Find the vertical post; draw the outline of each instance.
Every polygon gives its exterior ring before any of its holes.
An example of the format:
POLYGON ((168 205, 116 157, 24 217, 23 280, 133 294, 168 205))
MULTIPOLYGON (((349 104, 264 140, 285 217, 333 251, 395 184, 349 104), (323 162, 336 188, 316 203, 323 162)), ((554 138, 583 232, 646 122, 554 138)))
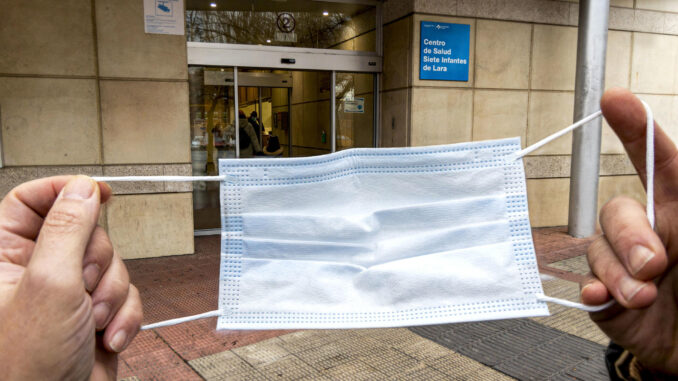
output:
POLYGON ((288 132, 287 130, 288 138, 288 157, 293 157, 292 150, 293 150, 292 137, 292 119, 291 112, 292 108, 291 101, 291 96, 292 88, 286 88, 288 89, 287 94, 288 118, 287 123, 288 121, 288 132))
POLYGON ((237 66, 233 68, 234 82, 234 96, 235 130, 235 157, 240 159, 240 152, 239 145, 240 141, 239 130, 239 99, 238 76, 238 68, 237 66))
MULTIPOLYGON (((578 120, 600 109, 599 102, 604 90, 605 66, 609 9, 609 0, 581 0, 579 7, 579 20, 576 69, 574 120, 578 120)), ((597 118, 573 132, 568 228, 569 234, 575 237, 586 237, 594 234, 596 226, 600 150, 602 120, 597 118)))
MULTIPOLYGON (((375 73, 374 78, 373 112, 374 116, 373 131, 373 147, 379 147, 380 145, 379 139, 381 130, 381 98, 380 89, 381 73, 375 73)), ((375 43, 376 43, 375 49, 378 56, 383 58, 383 9, 382 2, 378 2, 376 6, 376 23, 375 27, 376 33, 375 43)))
POLYGON ((263 134, 262 130, 263 124, 263 115, 262 102, 261 87, 258 87, 258 107, 259 111, 258 112, 259 130, 259 134, 256 135, 259 136, 260 142, 259 140, 260 145, 263 145, 263 134))
POLYGON ((331 134, 330 132, 331 137, 330 142, 331 140, 331 152, 336 152, 336 71, 333 70, 331 73, 330 96, 330 103, 331 125, 331 134))

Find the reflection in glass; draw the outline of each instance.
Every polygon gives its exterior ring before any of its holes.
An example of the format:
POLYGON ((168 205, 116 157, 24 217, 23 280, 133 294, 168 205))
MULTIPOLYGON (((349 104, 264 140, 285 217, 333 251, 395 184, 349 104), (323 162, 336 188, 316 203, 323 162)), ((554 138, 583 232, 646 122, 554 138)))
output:
MULTIPOLYGON (((234 93, 232 81, 233 72, 232 68, 215 68, 189 67, 190 127, 192 171, 194 176, 218 175, 218 158, 235 157, 235 122, 234 93), (226 80, 229 74, 231 81, 226 80)), ((195 182, 193 186, 194 224, 195 229, 211 229, 220 227, 219 190, 219 182, 195 182)))
POLYGON ((344 73, 336 72, 336 120, 336 147, 337 151, 349 148, 366 147, 374 147, 374 75, 367 73, 344 73))
POLYGON ((220 3, 217 8, 210 7, 208 3, 188 0, 187 4, 186 19, 186 30, 188 41, 282 46, 365 51, 375 51, 375 26, 376 14, 375 7, 357 4, 299 0, 288 0, 284 2, 272 0, 260 0, 232 1, 220 3))

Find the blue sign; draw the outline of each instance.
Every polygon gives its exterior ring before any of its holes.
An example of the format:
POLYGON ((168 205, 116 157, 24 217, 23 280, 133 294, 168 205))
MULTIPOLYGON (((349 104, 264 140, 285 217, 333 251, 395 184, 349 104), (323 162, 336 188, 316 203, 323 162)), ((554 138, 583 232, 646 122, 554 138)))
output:
POLYGON ((422 21, 420 31, 421 38, 420 45, 420 70, 419 79, 426 80, 468 81, 470 40, 470 25, 422 21))

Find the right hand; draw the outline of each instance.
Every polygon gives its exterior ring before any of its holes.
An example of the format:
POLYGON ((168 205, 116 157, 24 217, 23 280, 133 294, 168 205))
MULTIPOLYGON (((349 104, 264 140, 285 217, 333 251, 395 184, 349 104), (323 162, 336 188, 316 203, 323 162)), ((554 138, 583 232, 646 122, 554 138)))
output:
MULTIPOLYGON (((591 244, 588 251, 588 259, 594 276, 582 289, 582 302, 591 305, 602 304, 612 296, 618 304, 606 310, 591 314, 591 318, 613 341, 631 352, 643 366, 663 373, 678 374, 678 219, 678 150, 668 136, 655 123, 655 193, 656 233, 650 225, 644 207, 636 201, 628 198, 615 198, 603 206, 600 216, 600 222, 604 234, 591 244)), ((646 114, 641 102, 627 90, 617 88, 608 90, 601 99, 601 107, 603 114, 622 142, 644 185, 646 181, 645 170, 646 114)))

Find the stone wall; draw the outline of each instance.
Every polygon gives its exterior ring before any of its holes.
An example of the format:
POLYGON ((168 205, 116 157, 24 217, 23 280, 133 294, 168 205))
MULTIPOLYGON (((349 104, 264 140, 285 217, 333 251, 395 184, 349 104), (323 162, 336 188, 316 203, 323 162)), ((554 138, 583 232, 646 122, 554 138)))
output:
MULTIPOLYGON (((103 0, 22 1, 10 0, 0 4, 3 26, 0 30, 0 117, 4 169, 0 169, 0 195, 4 196, 10 189, 23 181, 60 174, 117 175, 191 175, 186 46, 185 36, 144 34, 143 2, 138 0, 107 1, 103 0)), ((193 253, 192 203, 190 184, 128 183, 113 184, 116 195, 105 209, 101 221, 108 229, 117 251, 125 258, 193 253)))
MULTIPOLYGON (((382 85, 382 146, 430 145, 519 136, 525 147, 573 122, 578 6, 577 2, 540 0, 461 0, 453 1, 389 0, 384 3, 384 71, 382 85), (423 81, 418 79, 419 26, 421 20, 470 24, 471 28, 470 77, 469 82, 423 81)), ((678 138, 678 2, 655 0, 611 0, 605 87, 618 86, 629 88, 650 104, 657 120, 674 140, 678 138)), ((567 136, 544 147, 525 158, 532 226, 567 225, 571 136, 567 136)), ((614 195, 625 194, 644 202, 644 191, 621 145, 610 128, 604 123, 603 134, 598 208, 614 195)))

